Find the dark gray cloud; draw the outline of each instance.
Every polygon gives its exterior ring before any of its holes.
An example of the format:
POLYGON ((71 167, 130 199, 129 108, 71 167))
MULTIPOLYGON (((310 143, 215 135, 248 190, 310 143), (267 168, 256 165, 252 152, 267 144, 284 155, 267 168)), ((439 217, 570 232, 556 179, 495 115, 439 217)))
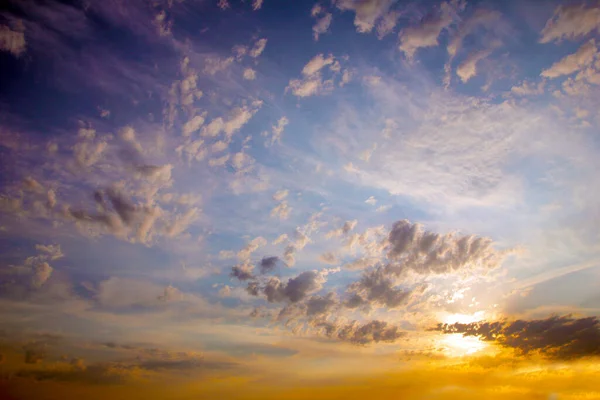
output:
POLYGON ((230 274, 231 277, 236 278, 241 281, 245 281, 249 280, 254 279, 253 270, 254 266, 247 261, 246 262, 238 264, 232 267, 232 270, 230 274))
POLYGON ((348 291, 353 294, 347 303, 354 308, 362 306, 370 307, 371 306, 380 306, 392 309, 397 308, 406 303, 409 299, 411 294, 411 290, 396 286, 394 279, 387 274, 384 267, 378 267, 376 269, 365 271, 359 281, 354 283, 349 286, 348 291))
POLYGON ((296 303, 304 299, 308 295, 321 289, 325 280, 324 275, 316 271, 306 271, 293 278, 290 278, 286 283, 282 282, 279 278, 275 277, 270 278, 264 285, 257 284, 248 287, 249 294, 258 293, 263 293, 269 302, 273 303, 286 302, 296 303))
POLYGON ((394 223, 388 237, 389 247, 387 256, 391 263, 387 268, 390 273, 397 274, 409 270, 422 274, 442 274, 464 269, 480 267, 491 269, 499 266, 506 254, 498 251, 493 248, 491 239, 472 235, 461 235, 453 233, 441 234, 425 231, 421 225, 412 223, 407 220, 402 220, 394 223))
POLYGON ((106 193, 114 209, 125 224, 129 226, 134 220, 137 209, 134 204, 133 204, 114 188, 109 188, 106 193))
POLYGON ((324 296, 311 296, 306 303, 306 313, 309 317, 325 315, 329 315, 339 303, 336 295, 333 291, 324 296))
POLYGON ((390 324, 384 321, 373 320, 363 324, 353 321, 348 323, 322 322, 318 326, 323 329, 326 336, 359 345, 366 345, 371 343, 386 342, 390 343, 395 342, 404 337, 406 333, 401 331, 399 327, 390 324))
POLYGON ((549 358, 558 359, 573 359, 591 356, 600 356, 600 322, 598 317, 574 318, 570 316, 553 316, 545 319, 486 322, 463 324, 439 324, 434 330, 447 334, 460 333, 464 335, 477 337, 484 341, 493 342, 505 347, 514 349, 520 354, 525 355, 538 353, 549 358))
POLYGON ((261 274, 266 274, 271 272, 276 268, 278 263, 280 262, 279 257, 275 256, 271 256, 269 257, 263 257, 261 261, 260 262, 260 270, 261 274))

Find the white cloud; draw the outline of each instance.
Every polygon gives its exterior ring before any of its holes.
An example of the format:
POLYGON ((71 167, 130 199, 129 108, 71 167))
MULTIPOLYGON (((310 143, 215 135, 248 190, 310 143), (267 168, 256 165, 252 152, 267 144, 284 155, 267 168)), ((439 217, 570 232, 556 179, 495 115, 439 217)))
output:
POLYGON ((169 237, 175 237, 179 235, 185 231, 191 224, 199 218, 200 210, 194 207, 189 209, 182 214, 176 215, 174 219, 168 227, 167 226, 166 235, 169 237))
POLYGON ((40 288, 50 277, 53 271, 53 269, 47 262, 43 262, 33 266, 32 282, 32 286, 36 288, 40 288))
POLYGON ((205 121, 206 113, 202 113, 204 114, 194 116, 184 124, 182 130, 182 134, 185 136, 189 136, 193 133, 197 131, 201 128, 205 121))
POLYGON ((0 25, 0 50, 9 52, 18 57, 23 54, 26 50, 26 42, 24 32, 14 31, 5 25, 0 25))
POLYGON ((119 134, 122 140, 130 144, 138 153, 142 153, 143 151, 141 144, 136 138, 136 133, 132 126, 126 126, 120 130, 119 134))
POLYGON ((280 190, 278 191, 272 196, 273 200, 277 201, 278 202, 283 200, 288 196, 289 192, 286 188, 285 190, 280 190))
POLYGON ((549 68, 543 71, 540 75, 549 78, 556 78, 565 75, 569 75, 576 72, 593 63, 594 60, 598 53, 598 50, 594 39, 591 39, 583 44, 576 52, 565 57, 555 63, 549 68))
POLYGON ((229 154, 226 154, 222 156, 217 158, 213 158, 209 160, 209 166, 214 167, 224 166, 227 162, 229 160, 230 156, 229 154))
POLYGON ((222 116, 214 119, 203 127, 201 131, 201 136, 206 137, 216 137, 222 132, 224 132, 227 138, 231 138, 233 134, 240 130, 254 115, 259 110, 263 102, 255 101, 250 106, 246 105, 241 107, 236 107, 231 110, 225 119, 222 116))
POLYGON ((559 5, 556 9, 553 16, 547 22, 541 33, 540 43, 546 43, 563 39, 568 39, 572 40, 585 35, 600 28, 600 7, 596 6, 592 6, 586 7, 586 3, 582 3, 578 5, 559 5))
POLYGON ((280 219, 280 220, 284 220, 288 218, 290 213, 292 209, 288 204, 287 201, 282 201, 282 202, 273 208, 270 213, 271 217, 276 217, 280 219))
POLYGON ((393 2, 393 0, 337 0, 335 3, 340 10, 350 10, 355 12, 354 24, 358 32, 363 33, 371 32, 377 21, 381 19, 385 16, 393 2))
POLYGON ((55 260, 64 257, 64 254, 61 249, 60 245, 54 244, 46 245, 36 244, 35 249, 43 254, 51 260, 55 260))
POLYGON ((459 77, 464 84, 476 75, 477 73, 477 64, 482 60, 486 58, 491 54, 491 50, 479 50, 481 51, 474 52, 468 55, 466 59, 460 64, 456 71, 456 73, 459 77))
POLYGON ((517 106, 509 102, 496 104, 472 97, 457 95, 427 86, 418 99, 410 95, 415 89, 408 89, 394 79, 386 77, 380 84, 371 89, 372 107, 366 110, 348 105, 342 108, 330 127, 327 141, 335 140, 358 147, 367 145, 373 139, 365 137, 364 132, 374 131, 390 115, 401 121, 401 135, 396 135, 379 148, 376 156, 358 169, 350 162, 346 167, 352 174, 339 174, 342 179, 362 182, 365 186, 386 189, 391 193, 410 197, 433 205, 439 212, 476 205, 510 208, 521 202, 524 181, 519 174, 506 169, 510 162, 541 150, 550 157, 559 156, 565 147, 575 151, 575 143, 570 144, 557 130, 557 122, 552 113, 530 107, 517 106), (545 144, 531 140, 530 129, 552 132, 543 139, 545 144))
POLYGON ((345 222, 342 226, 342 227, 332 230, 326 233, 325 237, 327 238, 340 237, 346 235, 353 230, 356 226, 358 222, 357 220, 350 220, 345 222))
POLYGON ((84 141, 77 143, 73 148, 75 159, 78 164, 83 167, 89 167, 97 163, 108 146, 108 144, 105 140, 101 140, 94 142, 90 140, 84 140, 84 141))
POLYGON ((247 80, 255 80, 256 78, 256 71, 251 68, 246 68, 243 73, 243 78, 247 80))
POLYGON ((249 55, 254 58, 256 58, 260 56, 264 50, 266 46, 267 42, 267 38, 261 38, 255 42, 254 47, 249 51, 249 55))
POLYGON ((205 59, 205 65, 203 70, 206 74, 210 75, 214 75, 228 68, 234 61, 234 57, 230 57, 222 59, 217 56, 210 56, 205 59))
POLYGON ((288 86, 285 90, 291 90, 293 94, 299 97, 307 97, 315 95, 324 94, 330 92, 333 88, 333 81, 325 81, 324 83, 320 76, 311 77, 304 80, 294 79, 290 81, 288 86))
POLYGON ((339 261, 335 255, 331 252, 328 252, 324 253, 319 256, 319 260, 325 263, 334 265, 339 263, 339 261))
POLYGON ((392 33, 397 23, 399 18, 402 14, 398 11, 390 11, 385 15, 381 18, 377 26, 377 34, 379 39, 383 38, 389 34, 392 33))
POLYGON ((266 239, 260 236, 258 236, 247 243, 245 247, 238 252, 237 256, 240 261, 244 261, 249 259, 253 253, 261 247, 268 245, 266 239))
POLYGON ((259 10, 262 6, 263 4, 263 0, 253 0, 252 5, 253 10, 255 11, 259 10))
POLYGON ((372 205, 374 206, 377 202, 377 201, 374 196, 370 196, 366 201, 365 199, 365 203, 370 204, 368 205, 372 205))
POLYGON ((457 9, 456 2, 442 2, 436 12, 429 15, 421 21, 419 25, 409 27, 402 30, 399 35, 400 41, 399 49, 403 52, 409 60, 413 58, 416 51, 421 48, 438 46, 438 38, 442 31, 448 27, 453 23, 457 9))
POLYGON ((451 59, 453 59, 462 47, 462 44, 465 38, 473 33, 478 27, 483 26, 489 29, 491 25, 500 19, 501 15, 499 12, 483 8, 479 8, 474 12, 472 16, 460 23, 456 31, 449 42, 447 48, 448 53, 451 59))
MULTIPOLYGON (((279 119, 276 125, 273 125, 271 131, 271 135, 270 139, 266 141, 265 145, 268 147, 273 145, 276 143, 281 143, 281 137, 283 132, 285 128, 288 125, 289 121, 285 116, 279 119)), ((262 136, 269 136, 269 132, 266 131, 262 133, 262 136)))
POLYGON ((310 60, 302 69, 302 74, 306 76, 310 76, 314 75, 327 65, 331 65, 334 61, 334 57, 331 55, 325 58, 323 54, 318 54, 310 60))
POLYGON ((214 154, 215 153, 221 152, 227 149, 229 145, 229 142, 225 140, 221 140, 216 142, 211 146, 211 150, 214 154))
POLYGON ((390 205, 381 205, 383 206, 379 206, 376 210, 376 212, 385 212, 392 208, 391 207, 390 205))
POLYGON ((330 13, 326 13, 323 17, 319 18, 315 23, 312 28, 313 32, 313 37, 315 41, 318 41, 320 36, 328 31, 332 21, 332 14, 330 13))
POLYGON ((546 81, 542 80, 536 84, 526 81, 524 81, 519 85, 514 86, 510 89, 512 94, 519 96, 540 95, 544 93, 545 85, 546 81))
POLYGON ((282 243, 287 240, 288 240, 288 235, 286 234, 280 234, 272 243, 273 245, 277 245, 282 243))

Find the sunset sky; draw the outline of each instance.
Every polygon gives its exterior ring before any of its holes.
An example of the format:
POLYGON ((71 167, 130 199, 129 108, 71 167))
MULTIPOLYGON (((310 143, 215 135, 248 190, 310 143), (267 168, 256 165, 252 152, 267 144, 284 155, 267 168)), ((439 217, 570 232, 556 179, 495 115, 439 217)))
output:
POLYGON ((5 399, 405 399, 600 399, 600 227, 600 1, 583 1, 211 0, 11 0, 0 5, 0 398, 5 399))

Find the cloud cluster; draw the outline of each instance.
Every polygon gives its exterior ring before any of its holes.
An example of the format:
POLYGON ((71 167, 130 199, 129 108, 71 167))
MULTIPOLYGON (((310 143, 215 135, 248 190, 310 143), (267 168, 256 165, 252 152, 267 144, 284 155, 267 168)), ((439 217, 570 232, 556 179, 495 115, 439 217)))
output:
POLYGON ((443 274, 465 269, 483 268, 488 269, 497 268, 505 258, 507 253, 494 250, 492 239, 470 235, 459 235, 455 233, 442 234, 426 231, 418 224, 414 224, 407 220, 395 222, 388 236, 389 246, 387 256, 391 263, 387 268, 391 272, 412 271, 422 274, 443 274))
POLYGON ((0 286, 5 295, 19 297, 40 289, 44 286, 53 274, 54 268, 48 263, 64 257, 60 245, 56 244, 43 245, 38 243, 35 247, 39 254, 28 257, 24 260, 22 265, 4 267, 0 267, 0 286))
POLYGON ((291 79, 286 88, 286 92, 291 91, 295 96, 302 97, 306 97, 330 93, 335 86, 334 77, 324 80, 323 73, 324 68, 328 66, 334 73, 337 68, 336 60, 332 55, 324 56, 324 54, 317 54, 302 68, 302 78, 298 79, 291 79))
POLYGON ((591 39, 585 43, 574 53, 563 58, 555 63, 547 69, 543 70, 540 75, 547 78, 556 78, 565 75, 569 75, 582 69, 592 64, 596 57, 598 50, 594 39, 591 39))
POLYGON ((323 322, 317 325, 323 329, 326 336, 332 338, 349 342, 358 345, 364 345, 381 342, 395 342, 404 337, 406 333, 400 330, 400 328, 385 321, 373 320, 362 324, 358 321, 354 321, 346 323, 342 322, 323 322))
POLYGON ((582 2, 580 4, 560 5, 556 8, 552 17, 547 22, 541 33, 540 42, 547 43, 564 39, 574 40, 600 28, 600 7, 582 2))
POLYGON ((513 349, 524 356, 537 353, 549 358, 566 360, 594 356, 600 356, 600 322, 597 317, 575 318, 568 316, 553 316, 545 319, 469 323, 471 324, 440 324, 434 329, 446 334, 459 333, 464 335, 477 337, 484 341, 494 342, 501 346, 513 349))
POLYGON ((368 33, 372 31, 376 24, 379 24, 378 31, 380 37, 384 36, 394 28, 397 18, 397 13, 392 12, 388 13, 394 1, 392 0, 336 0, 335 4, 337 8, 343 11, 353 11, 355 14, 354 24, 358 33, 368 33))
POLYGON ((438 45, 438 38, 443 30, 447 28, 454 22, 457 12, 464 7, 465 3, 460 1, 447 1, 440 4, 436 9, 425 17, 416 25, 405 28, 400 32, 399 37, 400 41, 399 48, 406 56, 410 60, 412 60, 417 50, 438 45))
POLYGON ((26 42, 24 32, 20 31, 16 31, 5 25, 0 25, 0 50, 9 52, 18 57, 23 54, 26 50, 27 45, 26 42))
POLYGON ((311 12, 311 16, 316 19, 316 21, 312 28, 314 41, 318 41, 320 36, 328 31, 332 21, 332 14, 326 11, 321 5, 317 3, 312 7, 311 12))

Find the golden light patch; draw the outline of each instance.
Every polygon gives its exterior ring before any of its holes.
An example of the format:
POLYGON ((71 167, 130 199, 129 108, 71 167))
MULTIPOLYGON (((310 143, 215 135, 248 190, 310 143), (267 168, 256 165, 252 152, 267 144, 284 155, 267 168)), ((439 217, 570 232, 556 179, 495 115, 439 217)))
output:
POLYGON ((441 345, 445 354, 452 357, 458 357, 470 355, 481 352, 489 346, 477 337, 466 337, 461 334, 449 334, 443 336, 440 340, 439 344, 441 345))

